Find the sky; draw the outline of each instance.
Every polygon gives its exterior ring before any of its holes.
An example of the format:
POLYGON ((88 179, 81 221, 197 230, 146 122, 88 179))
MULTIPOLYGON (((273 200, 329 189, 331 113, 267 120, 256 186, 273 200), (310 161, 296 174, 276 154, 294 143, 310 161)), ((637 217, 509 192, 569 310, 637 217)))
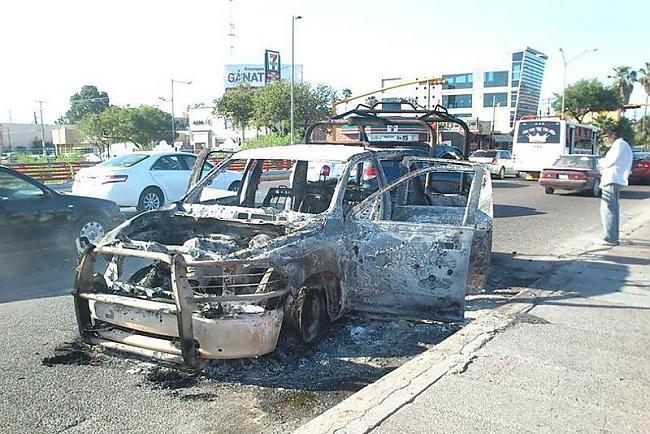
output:
MULTIPOLYGON (((646 0, 554 0, 464 1, 306 0, 3 0, 0 15, 0 122, 8 122, 10 110, 14 122, 33 122, 33 112, 38 110, 37 100, 42 100, 45 123, 52 123, 66 112, 70 96, 89 83, 108 93, 112 104, 127 105, 152 104, 170 112, 170 103, 159 98, 169 98, 171 79, 192 81, 192 85, 175 85, 176 114, 185 106, 203 102, 209 104, 223 93, 223 64, 263 62, 264 49, 279 50, 284 64, 290 64, 292 14, 304 17, 295 22, 295 63, 304 65, 304 79, 312 83, 325 83, 338 90, 348 88, 357 94, 380 87, 382 77, 422 78, 432 72, 467 72, 472 69, 509 63, 510 53, 529 46, 548 54, 541 99, 548 98, 562 89, 562 63, 559 48, 563 47, 568 60, 586 50, 599 49, 583 55, 567 65, 567 83, 583 78, 599 78, 606 84, 614 66, 627 65, 637 69, 650 61, 650 2, 646 0), (234 23, 234 49, 230 51, 229 22, 234 23)), ((638 85, 630 102, 644 102, 645 94, 638 85)))

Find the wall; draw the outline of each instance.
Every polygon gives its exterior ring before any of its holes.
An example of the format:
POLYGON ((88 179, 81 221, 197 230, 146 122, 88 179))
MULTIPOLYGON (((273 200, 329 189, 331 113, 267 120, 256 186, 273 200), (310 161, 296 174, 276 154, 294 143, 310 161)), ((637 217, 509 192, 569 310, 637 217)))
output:
MULTIPOLYGON (((41 132, 41 128, 39 124, 4 123, 0 123, 0 151, 5 152, 10 151, 9 147, 11 144, 11 150, 15 150, 19 147, 30 149, 34 147, 33 143, 36 139, 39 143, 36 147, 40 148, 41 132)), ((52 143, 52 130, 57 127, 54 125, 44 125, 46 143, 52 143)))

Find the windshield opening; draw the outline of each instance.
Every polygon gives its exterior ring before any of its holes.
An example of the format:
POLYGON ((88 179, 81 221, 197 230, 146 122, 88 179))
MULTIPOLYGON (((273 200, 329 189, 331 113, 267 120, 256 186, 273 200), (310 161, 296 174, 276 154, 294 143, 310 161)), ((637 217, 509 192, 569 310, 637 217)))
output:
POLYGON ((538 144, 549 143, 560 143, 560 122, 556 121, 527 121, 519 123, 519 128, 517 134, 517 143, 534 143, 538 144))
POLYGON ((131 167, 149 157, 147 154, 141 154, 133 153, 131 154, 126 154, 115 157, 108 160, 97 165, 99 166, 106 167, 117 167, 126 168, 131 167))
POLYGON ((312 214, 318 214, 326 211, 332 202, 334 192, 345 167, 345 162, 319 159, 307 160, 261 159, 235 159, 228 161, 221 167, 210 172, 187 197, 186 203, 214 204, 261 209, 271 212, 291 211, 312 214))

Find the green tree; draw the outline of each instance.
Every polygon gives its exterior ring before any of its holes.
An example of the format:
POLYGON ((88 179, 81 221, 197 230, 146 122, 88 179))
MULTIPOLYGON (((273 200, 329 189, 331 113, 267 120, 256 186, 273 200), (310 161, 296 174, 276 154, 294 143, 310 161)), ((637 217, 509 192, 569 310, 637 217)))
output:
POLYGON ((346 88, 342 90, 342 98, 345 99, 350 98, 352 95, 352 91, 348 88, 346 88))
POLYGON ((643 144, 646 150, 650 148, 648 141, 648 138, 650 138, 650 115, 645 115, 640 119, 635 122, 635 142, 640 145, 643 144))
POLYGON ((370 96, 365 99, 365 105, 372 107, 378 102, 377 98, 374 96, 370 96))
MULTIPOLYGON (((276 133, 284 134, 288 134, 290 127, 290 85, 284 81, 276 81, 261 88, 253 95, 253 122, 258 127, 265 127, 276 133)), ((301 84, 299 83, 294 86, 294 92, 296 108, 300 106, 299 100, 301 93, 301 84)))
POLYGON ((61 123, 75 124, 81 121, 86 114, 93 113, 100 113, 109 107, 109 98, 106 92, 100 92, 95 85, 84 85, 79 91, 70 97, 70 107, 63 117, 56 122, 61 123))
POLYGON ((596 116, 593 122, 593 126, 597 128, 600 153, 605 153, 609 146, 603 133, 603 131, 612 127, 618 127, 620 130, 622 139, 623 138, 632 145, 635 143, 634 138, 634 122, 623 116, 616 120, 610 116, 604 115, 596 116))
POLYGON ((640 69, 639 72, 640 76, 638 80, 641 85, 642 85, 646 95, 644 110, 644 115, 640 123, 641 135, 637 137, 639 138, 638 142, 644 144, 647 148, 648 144, 648 139, 650 136, 650 125, 648 125, 649 118, 647 112, 648 104, 648 100, 650 96, 650 62, 646 62, 645 67, 640 69))
POLYGON ((104 149, 111 143, 124 142, 133 142, 139 148, 146 148, 162 140, 171 143, 171 132, 169 126, 171 122, 171 115, 154 107, 143 105, 136 107, 124 107, 112 106, 100 113, 91 113, 86 115, 79 124, 79 128, 84 138, 98 145, 104 149))
POLYGON ((215 108, 214 113, 227 119, 233 123, 236 127, 240 128, 242 136, 242 144, 245 139, 245 131, 248 127, 253 117, 253 96, 255 92, 253 88, 249 86, 239 86, 229 90, 220 98, 215 101, 215 108))
POLYGON ((630 96, 633 90, 634 84, 637 80, 637 71, 632 70, 629 66, 614 67, 614 75, 608 77, 614 79, 613 89, 616 90, 622 105, 629 103, 630 96))
MULTIPOLYGON (((604 86, 599 80, 595 79, 588 80, 583 79, 567 87, 565 91, 565 113, 579 122, 582 122, 585 116, 590 113, 615 110, 620 108, 620 102, 616 92, 612 87, 604 86)), ((555 94, 555 99, 553 103, 553 107, 556 112, 561 112, 561 94, 555 94)))

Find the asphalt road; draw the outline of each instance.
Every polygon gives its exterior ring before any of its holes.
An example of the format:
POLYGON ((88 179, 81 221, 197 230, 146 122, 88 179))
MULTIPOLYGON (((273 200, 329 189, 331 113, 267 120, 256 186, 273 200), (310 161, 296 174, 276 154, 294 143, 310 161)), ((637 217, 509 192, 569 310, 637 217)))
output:
MULTIPOLYGON (((168 432, 172 433, 235 432, 286 432, 344 398, 364 384, 384 374, 401 360, 394 355, 405 348, 402 341, 408 341, 408 357, 420 352, 454 330, 445 330, 429 333, 408 324, 379 325, 347 320, 337 325, 338 331, 305 353, 292 342, 286 343, 277 355, 256 361, 222 365, 215 369, 199 373, 159 372, 137 360, 78 350, 73 343, 77 334, 71 297, 51 297, 68 293, 71 289, 75 259, 60 253, 42 251, 23 256, 19 262, 0 260, 0 320, 5 335, 0 344, 2 378, 0 382, 0 425, 6 433, 57 432, 168 432), (315 387, 327 372, 339 370, 348 373, 336 382, 315 387), (306 387, 296 387, 291 378, 301 380, 306 387), (304 372, 313 373, 314 381, 304 377, 304 372), (386 335, 396 338, 384 346, 386 335), (340 343, 347 345, 342 351, 347 357, 341 357, 340 343)), ((561 193, 548 196, 536 183, 510 179, 494 182, 495 216, 493 269, 490 280, 490 290, 529 284, 555 264, 554 255, 564 253, 568 245, 576 246, 575 240, 597 238, 599 231, 598 199, 577 194, 561 193)), ((622 211, 624 222, 650 209, 650 186, 632 186, 622 193, 622 211)))

